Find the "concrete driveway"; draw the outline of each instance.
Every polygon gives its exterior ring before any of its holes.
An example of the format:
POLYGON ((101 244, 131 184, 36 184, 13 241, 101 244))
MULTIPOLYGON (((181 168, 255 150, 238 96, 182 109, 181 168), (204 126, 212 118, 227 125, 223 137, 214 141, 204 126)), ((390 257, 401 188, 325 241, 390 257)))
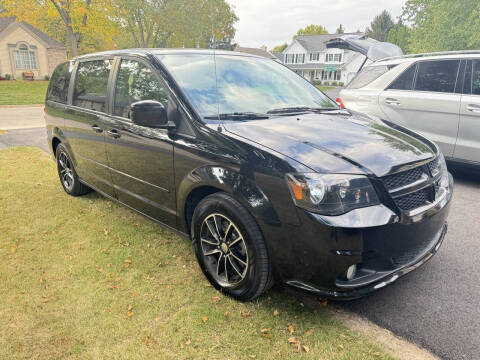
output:
MULTIPOLYGON (((465 359, 480 359, 480 270, 477 259, 480 252, 480 217, 479 213, 480 195, 480 174, 468 169, 450 168, 455 178, 455 191, 449 219, 449 229, 440 252, 422 267, 400 279, 390 286, 362 299, 337 305, 361 315, 401 336, 430 350, 442 358, 454 360, 465 359)), ((19 145, 37 146, 48 151, 41 107, 35 108, 0 108, 0 130, 4 130, 13 123, 22 128, 9 130, 6 134, 0 135, 0 147, 19 145), (35 124, 42 127, 31 127, 35 124)))

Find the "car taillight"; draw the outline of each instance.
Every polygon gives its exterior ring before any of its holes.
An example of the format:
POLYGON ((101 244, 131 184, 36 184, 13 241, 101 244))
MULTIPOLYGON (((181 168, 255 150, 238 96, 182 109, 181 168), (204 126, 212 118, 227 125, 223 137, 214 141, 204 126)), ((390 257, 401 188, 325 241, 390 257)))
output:
POLYGON ((342 101, 338 96, 336 99, 336 102, 343 110, 345 107, 342 101))

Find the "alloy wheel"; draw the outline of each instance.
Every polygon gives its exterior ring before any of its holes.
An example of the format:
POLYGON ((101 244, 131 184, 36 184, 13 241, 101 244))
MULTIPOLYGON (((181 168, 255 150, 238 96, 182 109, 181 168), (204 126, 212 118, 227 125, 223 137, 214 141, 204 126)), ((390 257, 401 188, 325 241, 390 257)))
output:
POLYGON ((67 190, 72 190, 74 183, 74 178, 71 163, 67 155, 63 152, 61 152, 58 157, 58 161, 60 176, 62 183, 67 190))
POLYGON ((223 215, 219 214, 211 214, 204 219, 201 227, 200 236, 202 253, 205 259, 206 268, 216 281, 223 287, 234 287, 244 280, 249 266, 249 262, 247 248, 244 238, 237 226, 230 219, 223 215))

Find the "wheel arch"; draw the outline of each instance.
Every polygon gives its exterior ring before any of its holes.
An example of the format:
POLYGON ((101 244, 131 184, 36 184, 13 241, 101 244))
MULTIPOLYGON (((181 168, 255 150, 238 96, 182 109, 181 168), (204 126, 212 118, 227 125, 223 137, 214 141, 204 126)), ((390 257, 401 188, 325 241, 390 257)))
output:
POLYGON ((194 210, 200 201, 207 196, 217 192, 226 192, 247 208, 249 212, 253 215, 257 222, 275 225, 280 224, 280 219, 271 202, 260 188, 251 180, 236 170, 218 166, 203 166, 192 171, 182 180, 178 188, 177 205, 180 231, 181 230, 189 234, 194 210))

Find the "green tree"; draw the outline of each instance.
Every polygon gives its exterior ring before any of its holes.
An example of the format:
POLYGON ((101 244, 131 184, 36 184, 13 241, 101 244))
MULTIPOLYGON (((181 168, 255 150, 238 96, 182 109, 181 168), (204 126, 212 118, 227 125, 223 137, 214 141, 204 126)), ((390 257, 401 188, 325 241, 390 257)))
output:
POLYGON ((379 41, 386 41, 390 30, 394 25, 393 19, 389 13, 385 10, 378 14, 371 23, 369 28, 366 29, 366 35, 370 37, 379 41))
POLYGON ((410 35, 410 28, 403 23, 401 19, 390 29, 388 34, 387 41, 393 43, 397 45, 402 49, 404 53, 409 53, 409 47, 408 47, 410 35))
POLYGON ((295 40, 297 36, 302 35, 313 35, 324 34, 328 34, 328 31, 321 25, 317 25, 311 24, 303 28, 302 28, 297 31, 296 35, 293 36, 293 40, 295 40))
POLYGON ((272 50, 272 52, 283 52, 288 46, 288 44, 287 43, 283 43, 285 44, 275 46, 272 50))
POLYGON ((416 53, 423 52, 457 50, 472 49, 476 49, 480 48, 480 2, 477 0, 464 0, 460 1, 444 0, 407 0, 403 9, 402 19, 409 24, 411 24, 411 29, 408 44, 409 50, 416 53))
POLYGON ((335 33, 338 34, 344 34, 345 32, 345 30, 342 24, 341 23, 337 29, 336 29, 335 33))

